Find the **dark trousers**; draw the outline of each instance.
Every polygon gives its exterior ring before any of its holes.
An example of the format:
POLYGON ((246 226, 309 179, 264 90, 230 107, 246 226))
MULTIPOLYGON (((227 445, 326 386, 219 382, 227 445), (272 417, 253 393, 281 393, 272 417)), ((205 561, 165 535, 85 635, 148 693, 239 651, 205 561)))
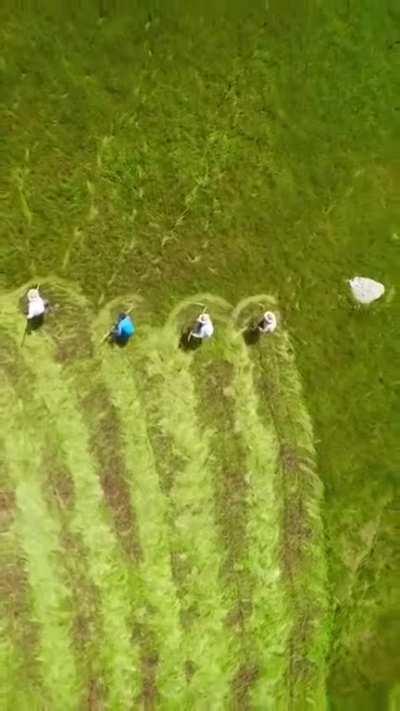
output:
POLYGON ((36 330, 42 326, 44 321, 44 313, 37 316, 32 317, 32 318, 27 320, 27 332, 28 334, 35 330, 36 330))

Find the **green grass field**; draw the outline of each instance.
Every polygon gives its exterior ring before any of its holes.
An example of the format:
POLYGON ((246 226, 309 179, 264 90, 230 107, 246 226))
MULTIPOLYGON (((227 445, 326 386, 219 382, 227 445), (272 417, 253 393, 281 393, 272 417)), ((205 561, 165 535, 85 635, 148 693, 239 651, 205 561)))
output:
POLYGON ((400 685, 398 551, 399 394, 400 156, 400 7, 395 0, 274 0, 192 7, 176 2, 87 2, 64 10, 54 4, 0 9, 0 704, 3 709, 268 709, 397 710, 400 685), (38 281, 56 308, 41 331, 22 340, 25 325, 20 306, 26 287, 38 281), (204 302, 216 321, 216 337, 193 354, 177 349, 180 331, 196 315, 204 302), (113 349, 99 343, 119 309, 133 304, 138 332, 127 350, 113 349), (375 277, 386 284, 386 298, 367 309, 354 308, 345 281, 356 274, 375 277), (268 306, 280 312, 280 331, 252 347, 245 344, 241 329, 268 306))

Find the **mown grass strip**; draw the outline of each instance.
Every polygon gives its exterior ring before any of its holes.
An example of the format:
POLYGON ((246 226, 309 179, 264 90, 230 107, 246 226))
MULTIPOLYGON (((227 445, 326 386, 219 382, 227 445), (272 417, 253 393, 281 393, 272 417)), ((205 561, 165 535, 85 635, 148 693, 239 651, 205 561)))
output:
POLYGON ((271 419, 267 414, 262 419, 259 414, 259 395, 254 379, 253 366, 247 349, 240 337, 227 327, 226 335, 227 343, 224 354, 234 369, 232 386, 234 401, 235 433, 241 440, 245 451, 248 476, 247 511, 247 525, 248 557, 244 567, 252 581, 252 611, 247 624, 247 632, 252 644, 251 660, 258 673, 250 693, 254 708, 287 709, 288 699, 287 678, 289 633, 291 622, 287 598, 283 584, 280 551, 281 518, 282 502, 279 486, 279 442, 271 419))
MULTIPOLYGON (((99 611, 97 590, 89 578, 87 562, 87 552, 80 534, 73 530, 74 484, 71 474, 60 456, 58 443, 54 437, 50 418, 44 416, 40 422, 41 432, 49 427, 46 438, 46 444, 42 452, 42 494, 50 514, 60 522, 59 549, 55 558, 61 576, 70 595, 70 604, 73 611, 71 625, 71 641, 78 667, 82 693, 81 702, 85 703, 85 696, 92 706, 101 705, 105 697, 104 686, 104 664, 99 649, 103 639, 101 631, 102 623, 99 611)), ((49 283, 39 280, 55 311, 47 318, 42 334, 49 331, 57 340, 56 356, 62 361, 65 355, 62 339, 64 321, 72 316, 84 323, 84 302, 75 296, 72 305, 65 284, 57 282, 49 283)), ((15 391, 22 399, 32 399, 37 396, 34 380, 21 359, 21 344, 29 351, 32 336, 17 343, 7 340, 7 348, 3 354, 2 362, 15 391)), ((20 296, 25 289, 5 297, 1 306, 4 323, 15 333, 15 313, 17 305, 21 306, 20 296)), ((73 348, 76 357, 82 356, 82 345, 85 354, 90 353, 92 345, 81 341, 81 350, 77 349, 76 339, 72 344, 72 335, 68 334, 68 349, 71 358, 73 348)), ((26 672, 33 673, 34 665, 30 662, 20 666, 26 672)), ((25 657, 31 644, 25 642, 26 632, 21 642, 25 657)), ((22 624, 22 617, 18 615, 23 630, 31 630, 32 622, 22 624)), ((36 684, 38 699, 44 696, 36 684)), ((21 328, 25 323, 21 317, 21 328)))
POLYGON ((113 518, 114 528, 121 546, 133 565, 139 561, 142 554, 135 508, 131 506, 128 478, 126 470, 124 454, 120 433, 121 427, 118 413, 111 401, 107 390, 97 377, 88 383, 83 381, 79 389, 80 401, 84 418, 90 434, 90 442, 92 455, 97 467, 106 503, 113 518))
MULTIPOLYGON (((171 517, 170 539, 173 556, 177 561, 184 632, 183 647, 185 653, 189 692, 189 703, 200 708, 207 707, 217 709, 226 707, 237 648, 235 636, 224 624, 232 602, 218 577, 221 562, 216 525, 213 473, 211 464, 210 432, 201 431, 196 414, 196 396, 190 369, 190 356, 178 350, 178 335, 173 324, 158 332, 154 331, 140 346, 142 362, 146 369, 146 382, 151 389, 150 397, 157 406, 152 409, 159 430, 170 439, 173 455, 170 464, 178 467, 173 473, 168 497, 171 517)), ((166 450, 161 456, 169 456, 170 452, 166 450)))
POLYGON ((82 376, 77 384, 80 408, 90 434, 91 452, 96 463, 106 503, 113 518, 114 528, 120 542, 127 556, 136 561, 140 556, 140 546, 134 509, 130 506, 128 486, 124 474, 123 458, 118 446, 118 427, 115 413, 101 383, 93 375, 92 367, 95 350, 95 343, 91 338, 90 317, 85 300, 79 292, 68 289, 63 282, 52 281, 44 285, 53 302, 59 304, 56 315, 49 325, 49 332, 56 345, 56 361, 62 363, 74 379, 78 379, 78 363, 82 376), (90 363, 90 378, 87 377, 87 363, 90 363))
MULTIPOLYGON (((127 571, 105 509, 103 494, 90 451, 89 436, 80 413, 76 389, 78 383, 71 374, 64 370, 60 364, 55 362, 55 348, 44 334, 37 334, 29 341, 29 357, 26 349, 27 361, 52 422, 52 434, 59 447, 60 455, 73 476, 75 493, 75 506, 73 524, 75 531, 80 534, 88 552, 88 567, 91 578, 99 591, 99 603, 102 615, 103 641, 100 653, 103 660, 109 697, 108 702, 112 708, 123 709, 130 705, 140 686, 138 666, 139 662, 136 646, 132 644, 129 623, 131 608, 127 571)), ((85 377, 91 376, 89 368, 85 377)))
POLYGON ((7 542, 7 550, 0 550, 0 616, 2 631, 0 637, 0 658, 4 660, 0 664, 1 672, 4 676, 4 686, 0 681, 0 693, 8 694, 9 700, 0 704, 0 708, 20 708, 29 697, 30 704, 34 692, 39 699, 45 697, 39 660, 40 652, 40 629, 33 606, 32 593, 19 542, 16 534, 15 525, 12 530, 7 532, 1 529, 1 548, 5 547, 5 538, 7 542))
MULTIPOLYGON (((104 617, 102 591, 98 586, 99 576, 94 581, 91 566, 87 564, 88 553, 83 534, 85 528, 77 522, 76 512, 71 515, 68 509, 76 504, 76 493, 62 476, 62 469, 69 477, 68 464, 64 446, 60 447, 60 438, 49 433, 48 466, 56 470, 46 481, 46 495, 57 497, 57 508, 63 521, 62 540, 69 555, 65 560, 65 572, 76 594, 75 598, 78 603, 74 620, 73 639, 81 662, 80 669, 86 685, 84 690, 89 704, 101 704, 105 691, 114 688, 111 679, 118 676, 118 669, 124 667, 118 661, 113 665, 113 655, 119 644, 119 636, 114 634, 110 645, 104 644, 104 617), (76 575, 80 578, 75 591, 76 575)), ((78 394, 74 404, 81 409, 82 414, 89 414, 85 408, 85 397, 95 396, 100 385, 97 378, 93 379, 93 344, 90 337, 89 316, 84 297, 62 280, 53 279, 46 281, 41 279, 42 289, 55 308, 55 313, 49 316, 42 331, 27 339, 25 343, 25 352, 31 350, 36 338, 51 336, 55 343, 51 347, 52 356, 62 367, 63 377, 78 394)), ((126 585, 127 597, 131 601, 132 591, 137 579, 118 557, 120 551, 116 540, 115 568, 118 576, 129 579, 126 585)), ((110 509, 103 507, 104 518, 109 525, 109 513, 113 519, 120 543, 126 542, 119 535, 125 532, 121 529, 118 506, 110 509)), ((103 484, 103 461, 97 461, 96 451, 90 450, 95 470, 103 484)), ((139 678, 139 656, 136 652, 139 642, 136 638, 134 650, 130 656, 137 660, 133 682, 139 678)), ((131 636, 139 637, 133 623, 131 606, 126 624, 131 636)), ((6 300, 11 322, 14 318, 11 294, 6 300)), ((132 696, 137 697, 139 685, 135 682, 126 688, 134 687, 132 696)), ((91 427, 88 428, 86 444, 90 441, 91 427)), ((125 511, 130 510, 125 497, 123 501, 125 511)), ((81 422, 85 428, 89 423, 82 416, 81 422)), ((109 500, 105 495, 106 503, 115 504, 115 500, 109 500)), ((92 429, 97 429, 95 419, 92 429)), ((124 664, 130 664, 129 657, 124 664)), ((82 501, 82 519, 84 505, 82 501)))
MULTIPOLYGON (((8 531, 1 528, 0 547, 0 709, 31 709, 38 708, 37 700, 46 698, 47 693, 42 682, 39 660, 40 652, 40 631, 33 605, 31 590, 14 525, 12 530, 8 531)), ((4 446, 1 451, 5 454, 4 446)))
POLYGON ((18 655, 13 641, 10 637, 7 621, 7 614, 2 603, 0 606, 0 700, 1 708, 10 708, 13 702, 13 698, 16 692, 16 681, 19 675, 18 670, 19 664, 18 655))
MULTIPOLYGON (((9 477, 4 444, 0 438, 0 623, 1 627, 0 642, 0 708, 14 708, 18 697, 20 706, 24 704, 29 695, 28 690, 34 687, 40 692, 41 680, 39 667, 37 660, 39 645, 38 624, 33 622, 33 610, 29 582, 23 561, 21 548, 15 530, 16 504, 14 486, 9 477)), ((0 367, 7 369, 7 365, 14 364, 6 350, 7 341, 6 336, 2 333, 0 352, 0 367)))
POLYGON ((43 469, 46 476, 43 485, 43 493, 49 509, 60 520, 60 556, 63 575, 70 592, 73 615, 71 634, 71 639, 77 660, 82 691, 82 705, 90 698, 89 708, 102 708, 107 697, 104 687, 102 661, 98 648, 103 637, 99 602, 99 594, 89 575, 87 561, 87 552, 80 534, 74 531, 73 521, 74 503, 74 491, 71 473, 60 460, 58 452, 55 447, 56 443, 47 437, 46 450, 43 454, 43 469))
POLYGON ((59 546, 59 522, 50 515, 43 498, 41 488, 42 448, 46 445, 36 425, 41 418, 42 412, 37 400, 30 399, 22 405, 21 400, 15 401, 14 392, 5 379, 1 381, 1 410, 5 415, 2 424, 2 434, 10 476, 14 483, 17 509, 15 521, 15 531, 21 543, 31 586, 35 615, 40 627, 40 659, 44 686, 48 691, 51 706, 55 709, 76 709, 79 696, 79 684, 75 661, 70 642, 71 615, 68 592, 60 577, 55 560, 59 546))
MULTIPOLYGON (((155 674, 155 683, 158 697, 163 707, 177 708, 184 703, 186 681, 184 673, 185 658, 182 643, 182 631, 180 627, 180 610, 171 568, 168 520, 168 503, 160 488, 159 477, 147 431, 146 419, 136 386, 136 362, 131 350, 112 349, 106 346, 101 353, 101 374, 109 390, 109 397, 120 417, 121 443, 130 488, 131 504, 135 509, 140 533, 142 554, 139 564, 140 590, 136 591, 136 602, 140 619, 151 633, 158 662, 155 674)), ((107 326, 100 317, 97 330, 102 333, 107 326)))
MULTIPOLYGON (((56 330, 52 323, 51 334, 56 342, 56 360, 62 364, 65 378, 74 383, 81 415, 88 434, 91 455, 102 487, 107 512, 112 518, 112 527, 116 534, 119 546, 128 560, 124 561, 126 566, 127 584, 131 606, 128 624, 132 631, 136 652, 138 648, 140 685, 135 694, 136 703, 146 703, 155 696, 154 679, 157 666, 157 657, 151 649, 151 633, 139 619, 143 604, 141 592, 143 587, 137 563, 142 559, 141 547, 135 509, 131 504, 129 492, 129 475, 126 469, 120 422, 117 411, 110 399, 108 391, 101 379, 99 361, 93 361, 98 334, 92 340, 91 319, 81 294, 66 290, 62 300, 62 313, 58 314, 56 330), (95 373, 93 367, 96 362, 95 373)), ((89 674, 87 687, 90 703, 100 703, 105 691, 104 677, 96 660, 99 655, 93 656, 87 670, 89 674)), ((98 627, 92 613, 87 620, 78 617, 77 636, 80 642, 85 641, 87 624, 98 627)), ((92 585, 85 588, 89 598, 93 598, 92 585)), ((108 322, 103 328, 110 328, 108 322)), ((88 606, 89 614, 92 607, 88 606)))
POLYGON ((0 709, 18 709, 18 711, 32 711, 39 710, 38 698, 43 699, 43 688, 38 691, 40 684, 33 684, 30 676, 25 674, 25 669, 21 669, 26 662, 22 654, 20 649, 16 647, 14 638, 10 634, 10 630, 7 621, 7 612, 0 603, 0 709))
MULTIPOLYGON (((0 573, 0 604, 3 610, 8 627, 10 652, 8 662, 13 663, 8 682, 8 687, 10 694, 10 708, 38 708, 40 698, 43 702, 48 696, 46 683, 41 661, 41 633, 40 622, 34 608, 34 596, 29 578, 29 568, 24 562, 25 555, 22 549, 15 517, 17 510, 14 484, 9 475, 7 458, 3 445, 0 466, 0 473, 2 485, 1 508, 1 517, 2 531, 1 542, 4 552, 0 573)), ((31 380, 20 357, 20 351, 2 327, 7 321, 7 307, 1 306, 3 317, 0 344, 0 367, 4 381, 12 393, 14 403, 18 403, 20 398, 25 397, 30 401, 34 399, 31 380)), ((59 561, 61 557, 59 541, 53 559, 54 569, 62 577, 63 569, 59 561)), ((38 494, 42 491, 45 467, 41 466, 40 471, 35 473, 36 479, 39 483, 38 494)), ((48 508, 47 513, 48 518, 52 519, 52 513, 48 508)), ((46 499, 44 495, 42 505, 46 508, 46 499)), ((37 437, 43 443, 41 432, 37 437)), ((10 317, 14 327, 15 318, 10 317)), ((65 585, 66 597, 69 592, 65 585)), ((42 445, 42 452, 46 449, 42 445)), ((4 407, 1 412, 5 414, 4 407)))
POLYGON ((279 442, 279 455, 281 466, 281 488, 284 501, 281 544, 283 566, 293 622, 290 634, 289 674, 288 683, 290 708, 326 708, 326 657, 329 643, 330 621, 324 539, 321 516, 322 484, 317 474, 312 424, 304 403, 301 381, 295 365, 294 355, 288 334, 281 329, 275 336, 264 340, 259 348, 253 350, 258 375, 256 381, 258 390, 264 394, 271 409, 279 442))
POLYGON ((245 449, 236 429, 234 393, 233 389, 234 367, 226 357, 226 351, 230 346, 225 334, 227 328, 218 328, 218 339, 198 351, 191 362, 196 385, 197 414, 202 427, 211 431, 212 463, 215 482, 215 506, 221 552, 221 565, 220 572, 223 585, 230 587, 233 605, 226 622, 238 636, 238 654, 233 672, 231 707, 243 710, 249 708, 249 692, 258 672, 254 652, 254 646, 247 629, 252 607, 252 580, 247 568, 248 549, 249 543, 247 534, 249 481, 245 449))

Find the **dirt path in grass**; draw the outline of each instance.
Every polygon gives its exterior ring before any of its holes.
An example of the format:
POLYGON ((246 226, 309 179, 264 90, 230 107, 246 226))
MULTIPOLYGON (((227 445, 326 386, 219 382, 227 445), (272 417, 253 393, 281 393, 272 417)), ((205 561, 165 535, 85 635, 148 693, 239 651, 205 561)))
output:
MULTIPOLYGON (((0 704, 2 708, 26 707, 34 702, 34 698, 44 694, 41 682, 40 668, 37 662, 40 646, 39 626, 33 621, 34 613, 30 591, 29 579, 24 564, 24 559, 16 529, 17 505, 13 483, 6 464, 6 448, 4 440, 0 440, 0 613, 0 704)), ((3 358, 0 356, 1 364, 0 388, 4 386, 3 358)))

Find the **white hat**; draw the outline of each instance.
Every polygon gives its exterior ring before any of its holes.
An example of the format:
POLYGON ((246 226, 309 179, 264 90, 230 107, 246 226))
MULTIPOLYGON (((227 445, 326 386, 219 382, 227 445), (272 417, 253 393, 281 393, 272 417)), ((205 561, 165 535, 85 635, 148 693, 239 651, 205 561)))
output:
POLYGON ((27 297, 28 301, 34 301, 39 298, 40 298, 40 294, 38 289, 36 288, 32 288, 28 290, 27 297))
POLYGON ((270 311, 266 311, 264 314, 264 319, 269 323, 273 322, 275 319, 275 315, 270 311))
POLYGON ((210 322, 210 316, 206 313, 204 312, 199 315, 198 320, 201 323, 207 323, 209 320, 210 322))

